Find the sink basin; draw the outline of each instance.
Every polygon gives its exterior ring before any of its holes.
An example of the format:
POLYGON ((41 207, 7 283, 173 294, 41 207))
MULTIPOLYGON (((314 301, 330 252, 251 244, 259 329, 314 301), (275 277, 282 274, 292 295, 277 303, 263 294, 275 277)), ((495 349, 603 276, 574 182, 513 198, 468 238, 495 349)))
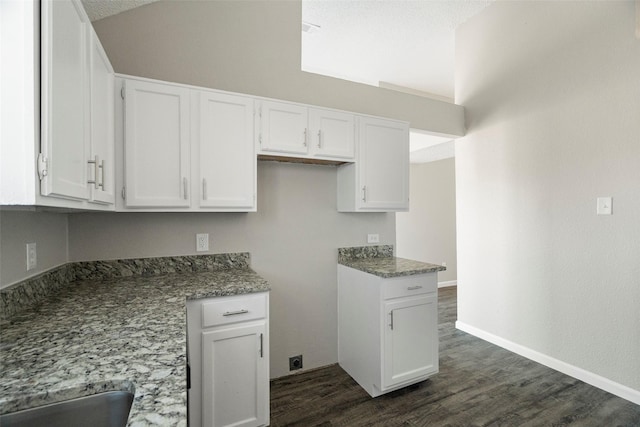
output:
POLYGON ((126 391, 111 391, 55 403, 6 414, 0 415, 0 426, 5 427, 15 426, 28 427, 71 427, 75 426, 110 427, 122 427, 126 426, 134 395, 126 391))

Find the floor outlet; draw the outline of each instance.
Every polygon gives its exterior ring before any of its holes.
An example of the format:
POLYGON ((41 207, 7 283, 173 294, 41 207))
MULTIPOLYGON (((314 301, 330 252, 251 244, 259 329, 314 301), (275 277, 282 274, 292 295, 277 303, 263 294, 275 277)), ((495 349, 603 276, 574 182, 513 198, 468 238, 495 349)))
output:
POLYGON ((208 251, 209 249, 209 234, 207 233, 204 233, 200 234, 196 234, 196 250, 197 252, 208 251))
POLYGON ((289 367, 290 371, 301 369, 302 369, 303 365, 303 357, 302 355, 298 355, 289 358, 289 367))
POLYGON ((26 265, 27 263, 27 271, 31 270, 36 268, 37 264, 37 255, 36 244, 35 242, 33 243, 27 243, 26 245, 27 259, 26 265))

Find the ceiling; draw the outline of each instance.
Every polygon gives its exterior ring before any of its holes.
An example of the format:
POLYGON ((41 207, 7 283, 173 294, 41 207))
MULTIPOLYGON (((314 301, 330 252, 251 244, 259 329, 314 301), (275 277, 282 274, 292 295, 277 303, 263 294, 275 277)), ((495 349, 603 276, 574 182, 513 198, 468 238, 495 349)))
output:
MULTIPOLYGON (((456 27, 488 6, 494 0, 302 0, 302 21, 311 25, 311 31, 302 31, 302 70, 348 80, 429 97, 453 103, 454 89, 454 39, 456 27)), ((453 156, 453 144, 449 138, 411 131, 411 161, 419 163, 453 156)), ((82 0, 89 18, 94 21, 159 0, 82 0)))
POLYGON ((488 6, 492 0, 302 0, 302 21, 320 27, 315 31, 302 33, 302 70, 373 85, 421 92, 427 96, 452 101, 454 94, 454 44, 456 27, 488 6))

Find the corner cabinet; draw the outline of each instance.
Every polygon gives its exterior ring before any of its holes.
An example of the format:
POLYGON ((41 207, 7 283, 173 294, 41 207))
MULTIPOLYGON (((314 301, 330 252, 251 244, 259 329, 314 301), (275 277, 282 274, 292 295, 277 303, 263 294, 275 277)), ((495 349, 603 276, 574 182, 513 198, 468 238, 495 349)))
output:
POLYGON ((359 116, 357 120, 358 137, 357 142, 357 153, 355 162, 338 166, 338 211, 350 212, 365 211, 383 212, 396 211, 407 211, 409 207, 409 123, 364 116, 359 116))
POLYGON ((373 397, 419 382, 438 372, 437 287, 437 273, 430 273, 390 278, 383 278, 338 264, 338 358, 340 366, 373 397))
POLYGON ((66 199, 77 202, 66 206, 87 209, 114 209, 114 120, 113 69, 79 0, 41 1, 41 40, 42 44, 41 79, 41 151, 38 157, 38 170, 41 181, 40 191, 42 196, 66 199))
POLYGON ((257 427, 269 425, 269 293, 264 292, 251 294, 187 301, 188 353, 191 380, 188 392, 189 422, 190 427, 217 427, 230 426, 257 427))
POLYGON ((119 134, 123 136, 117 145, 124 167, 120 168, 117 179, 121 189, 121 199, 118 204, 118 210, 154 211, 214 211, 247 212, 256 210, 256 160, 254 142, 254 102, 252 98, 215 91, 198 90, 187 86, 143 79, 124 78, 122 82, 122 98, 117 116, 124 117, 119 134))

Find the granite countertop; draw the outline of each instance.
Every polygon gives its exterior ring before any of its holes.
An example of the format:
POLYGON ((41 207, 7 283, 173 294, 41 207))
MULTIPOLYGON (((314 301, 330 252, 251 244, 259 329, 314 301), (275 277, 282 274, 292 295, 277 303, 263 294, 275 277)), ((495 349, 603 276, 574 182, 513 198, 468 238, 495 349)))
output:
POLYGON ((138 276, 75 281, 51 296, 45 303, 17 314, 2 324, 0 339, 0 414, 104 391, 117 390, 136 391, 128 426, 153 425, 186 426, 186 299, 192 299, 259 292, 270 290, 269 284, 249 267, 214 271, 173 273, 149 277, 138 276))
POLYGON ((382 278, 388 278, 429 273, 447 270, 444 266, 396 257, 392 255, 393 251, 393 247, 389 245, 384 245, 380 246, 369 246, 361 247, 339 248, 338 263, 382 278))

